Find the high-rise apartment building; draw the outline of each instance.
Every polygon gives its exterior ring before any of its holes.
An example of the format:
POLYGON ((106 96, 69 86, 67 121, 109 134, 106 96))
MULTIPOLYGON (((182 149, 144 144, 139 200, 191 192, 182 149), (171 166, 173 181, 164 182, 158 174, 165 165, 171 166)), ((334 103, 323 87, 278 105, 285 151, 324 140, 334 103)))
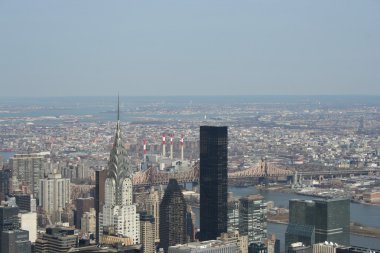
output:
POLYGON ((60 216, 67 203, 70 203, 70 179, 66 179, 57 173, 49 174, 47 178, 40 180, 39 195, 39 204, 49 217, 51 217, 52 221, 61 221, 60 216))
POLYGON ((227 232, 227 222, 228 218, 227 214, 228 210, 227 203, 227 190, 228 176, 227 172, 228 154, 228 132, 227 127, 201 126, 200 129, 200 231, 200 240, 215 240, 222 233, 227 232))
POLYGON ((251 195, 240 199, 239 210, 239 231, 241 235, 248 235, 248 244, 255 243, 262 243, 267 236, 267 214, 266 209, 267 211, 266 205, 262 196, 260 195, 251 195))
POLYGON ((328 199, 326 200, 289 200, 289 224, 285 236, 285 247, 287 248, 291 243, 300 242, 309 246, 314 244, 327 241, 343 245, 350 245, 350 201, 347 199, 328 199))
POLYGON ((159 242, 159 234, 160 214, 159 216, 160 208, 160 200, 161 200, 159 191, 158 191, 153 188, 151 188, 147 196, 144 201, 145 206, 145 210, 148 215, 152 215, 154 219, 155 238, 155 242, 159 242))
POLYGON ((144 212, 140 214, 140 242, 142 245, 142 253, 155 253, 155 220, 153 216, 148 214, 144 212))
POLYGON ((127 159, 127 153, 122 140, 119 117, 119 108, 118 110, 118 114, 115 138, 113 146, 110 155, 107 177, 105 180, 105 201, 103 207, 103 211, 101 215, 102 228, 110 231, 114 231, 115 234, 130 238, 134 244, 139 244, 140 240, 140 217, 132 200, 133 199, 132 186, 132 169, 127 159))
POLYGON ((17 179, 19 183, 25 183, 29 186, 30 192, 34 197, 38 197, 39 187, 39 180, 44 177, 44 174, 47 162, 43 155, 44 154, 34 153, 32 154, 17 154, 13 156, 13 157, 9 159, 9 163, 13 174, 17 179))
POLYGON ((160 247, 164 249, 165 252, 167 252, 169 247, 178 244, 182 244, 187 242, 186 223, 186 217, 187 207, 186 202, 179 186, 176 179, 170 179, 162 200, 160 206, 160 226, 159 230, 160 236, 160 247))

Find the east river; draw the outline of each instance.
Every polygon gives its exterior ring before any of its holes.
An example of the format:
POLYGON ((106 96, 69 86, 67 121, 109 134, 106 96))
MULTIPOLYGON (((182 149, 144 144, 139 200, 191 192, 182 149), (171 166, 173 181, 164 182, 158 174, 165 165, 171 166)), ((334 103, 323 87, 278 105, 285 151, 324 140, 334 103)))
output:
MULTIPOLYGON (((315 199, 312 197, 304 196, 290 193, 267 191, 260 191, 253 187, 229 187, 229 192, 232 192, 235 197, 241 197, 253 194, 260 194, 264 197, 266 201, 273 201, 277 207, 283 207, 288 208, 289 200, 292 199, 315 199)), ((351 203, 350 213, 351 211, 351 221, 359 223, 368 226, 380 228, 380 206, 367 205, 355 203, 351 203)), ((360 236, 351 234, 351 245, 366 247, 380 249, 380 239, 371 237, 360 236)), ((287 225, 268 223, 268 233, 274 233, 281 241, 281 252, 284 252, 284 237, 287 225)), ((197 224, 199 228, 199 209, 193 208, 194 211, 197 217, 197 224)))

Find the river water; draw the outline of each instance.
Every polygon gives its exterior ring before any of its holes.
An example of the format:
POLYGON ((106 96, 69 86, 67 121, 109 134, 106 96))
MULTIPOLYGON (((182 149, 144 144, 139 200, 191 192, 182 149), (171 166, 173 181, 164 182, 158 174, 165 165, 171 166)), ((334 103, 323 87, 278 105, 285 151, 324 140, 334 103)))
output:
MULTIPOLYGON (((316 199, 313 197, 304 196, 291 193, 276 192, 270 191, 260 191, 253 187, 229 187, 229 191, 233 193, 234 196, 239 197, 243 197, 252 194, 260 194, 264 197, 266 201, 274 201, 276 206, 288 208, 289 200, 292 199, 316 199)), ((351 203, 350 211, 351 213, 351 221, 374 227, 380 228, 380 206, 365 205, 356 203, 351 203)), ((380 249, 380 239, 376 238, 355 235, 351 235, 351 244, 356 246, 367 247, 376 249, 380 249)), ((274 233, 281 242, 281 252, 284 252, 284 237, 287 225, 279 224, 274 224, 268 223, 268 233, 272 234, 274 233)), ((193 207, 193 209, 197 217, 196 223, 199 228, 199 209, 193 207)))

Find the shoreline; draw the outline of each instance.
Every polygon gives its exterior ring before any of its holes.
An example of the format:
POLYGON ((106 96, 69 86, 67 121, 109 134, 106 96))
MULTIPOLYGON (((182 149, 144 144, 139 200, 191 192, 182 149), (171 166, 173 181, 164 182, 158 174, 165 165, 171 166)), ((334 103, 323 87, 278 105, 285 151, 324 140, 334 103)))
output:
MULTIPOLYGON (((372 238, 376 238, 380 239, 380 228, 371 227, 367 226, 364 226, 360 224, 356 224, 352 223, 350 225, 350 234, 372 238)), ((288 221, 284 219, 282 219, 280 220, 271 218, 273 219, 268 218, 267 221, 268 223, 284 225, 288 225, 288 221)))

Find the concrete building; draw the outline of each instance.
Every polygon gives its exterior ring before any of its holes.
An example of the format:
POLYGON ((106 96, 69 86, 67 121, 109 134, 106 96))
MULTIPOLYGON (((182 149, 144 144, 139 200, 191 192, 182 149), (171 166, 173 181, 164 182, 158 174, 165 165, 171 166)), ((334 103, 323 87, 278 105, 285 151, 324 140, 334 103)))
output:
POLYGON ((84 212, 81 219, 81 232, 84 233, 91 233, 95 234, 96 230, 96 212, 94 208, 90 208, 89 212, 84 212))
POLYGON ((163 248, 166 253, 169 247, 178 244, 182 244, 187 242, 186 224, 186 220, 187 206, 184 197, 178 184, 176 179, 170 179, 162 200, 160 206, 160 226, 159 230, 160 236, 160 248, 163 248))
POLYGON ((141 245, 136 245, 122 246, 124 245, 116 244, 118 245, 114 245, 100 246, 102 247, 96 246, 88 246, 77 248, 73 248, 68 251, 68 253, 75 253, 73 252, 80 253, 140 253, 141 251, 141 245))
POLYGON ((147 196, 144 201, 145 206, 145 210, 148 215, 152 215, 154 219, 155 238, 155 242, 159 242, 160 241, 159 234, 160 214, 160 202, 161 198, 160 197, 160 193, 152 187, 149 191, 149 192, 147 196))
POLYGON ((70 203, 70 179, 66 179, 57 173, 52 174, 48 174, 48 178, 40 179, 39 196, 39 204, 49 217, 50 216, 53 222, 61 221, 61 214, 67 203, 70 203))
POLYGON ((17 154, 10 158, 9 161, 10 167, 13 174, 17 179, 19 183, 26 183, 30 188, 30 192, 34 197, 38 197, 39 187, 39 180, 44 177, 45 169, 47 165, 47 161, 44 157, 44 153, 34 153, 32 154, 17 154))
POLYGON ((222 233, 227 232, 227 214, 228 210, 227 203, 227 186, 228 176, 227 172, 228 154, 228 132, 227 127, 201 126, 200 129, 200 230, 200 239, 205 241, 210 240, 215 240, 222 233))
POLYGON ((127 158, 127 152, 122 141, 119 117, 119 109, 114 143, 110 155, 110 160, 109 160, 107 177, 105 181, 105 201, 102 214, 102 228, 108 227, 115 232, 115 234, 131 238, 134 244, 140 244, 140 223, 139 225, 140 218, 137 212, 136 207, 133 203, 132 182, 132 169, 127 158))
POLYGON ((23 230, 28 231, 29 235, 29 239, 33 244, 36 240, 37 238, 37 213, 35 212, 30 212, 20 211, 18 215, 20 220, 20 228, 23 230))
POLYGON ((224 242, 219 240, 212 240, 208 241, 198 242, 193 242, 185 244, 181 244, 173 246, 170 246, 168 252, 171 253, 236 253, 237 249, 237 247, 235 243, 228 242, 224 242))
POLYGON ((216 239, 224 242, 235 243, 237 247, 237 249, 236 253, 248 253, 248 236, 242 236, 238 234, 240 233, 236 231, 234 232, 222 233, 221 236, 216 239))
POLYGON ((267 211, 266 205, 262 196, 260 195, 252 195, 240 199, 239 210, 239 231, 241 235, 248 235, 248 244, 263 242, 267 235, 267 215, 266 211, 267 211))
POLYGON ((312 252, 315 253, 336 253, 337 249, 342 246, 339 246, 338 244, 330 242, 322 242, 324 243, 319 243, 312 245, 312 252))
POLYGON ((74 247, 77 247, 78 237, 74 234, 74 229, 54 227, 55 228, 47 228, 45 233, 43 234, 41 238, 37 239, 35 243, 35 253, 67 253, 68 250, 74 247))
POLYGON ((153 216, 148 214, 146 212, 140 214, 140 235, 142 247, 141 250, 142 253, 155 253, 155 224, 155 220, 153 216))

